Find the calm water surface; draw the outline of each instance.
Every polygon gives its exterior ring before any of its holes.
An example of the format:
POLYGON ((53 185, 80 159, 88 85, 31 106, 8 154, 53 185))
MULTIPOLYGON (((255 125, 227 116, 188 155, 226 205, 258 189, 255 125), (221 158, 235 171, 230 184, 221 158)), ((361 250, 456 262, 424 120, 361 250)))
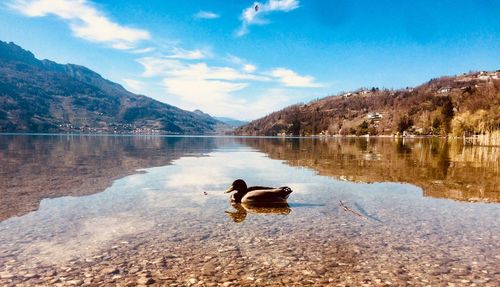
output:
POLYGON ((174 137, 38 136, 4 136, 0 137, 0 285, 131 285, 138 284, 218 286, 309 285, 326 286, 449 286, 499 286, 500 280, 500 147, 471 147, 459 143, 434 140, 350 139, 294 139, 174 137), (224 191, 235 178, 243 178, 251 185, 290 186, 293 190, 288 207, 265 209, 230 205, 224 191))

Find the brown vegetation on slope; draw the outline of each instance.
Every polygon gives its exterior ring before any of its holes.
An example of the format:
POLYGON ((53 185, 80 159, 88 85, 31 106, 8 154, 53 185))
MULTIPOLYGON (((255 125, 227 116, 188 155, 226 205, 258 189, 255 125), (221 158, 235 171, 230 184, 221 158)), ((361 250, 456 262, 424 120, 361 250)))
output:
POLYGON ((490 146, 478 146, 464 145, 462 141, 458 140, 449 141, 437 139, 424 139, 340 138, 277 138, 273 139, 253 138, 242 138, 241 141, 254 148, 265 153, 272 159, 284 160, 287 165, 312 168, 321 175, 329 176, 342 180, 370 183, 379 182, 402 182, 414 184, 422 188, 425 196, 454 199, 464 201, 500 202, 500 187, 497 182, 500 175, 500 147, 490 146))
POLYGON ((500 71, 495 72, 476 72, 453 77, 444 77, 432 80, 418 87, 395 90, 380 89, 376 88, 359 90, 351 93, 345 93, 320 99, 306 104, 298 104, 270 114, 238 129, 234 133, 241 135, 264 135, 268 136, 285 135, 298 135, 302 136, 317 135, 390 135, 406 133, 420 135, 447 135, 452 133, 457 136, 468 136, 482 134, 492 134, 500 132, 500 71))

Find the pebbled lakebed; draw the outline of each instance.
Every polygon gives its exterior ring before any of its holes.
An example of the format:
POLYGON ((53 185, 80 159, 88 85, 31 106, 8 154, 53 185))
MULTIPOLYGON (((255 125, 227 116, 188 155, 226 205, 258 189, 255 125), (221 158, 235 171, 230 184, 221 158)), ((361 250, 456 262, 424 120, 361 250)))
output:
POLYGON ((56 136, 4 136, 0 137, 0 217, 0 286, 131 286, 142 285, 175 286, 304 286, 498 286, 500 282, 500 147, 468 147, 459 142, 451 143, 433 140, 349 139, 281 139, 271 138, 56 136), (289 207, 266 210, 231 206, 224 191, 235 178, 244 178, 250 185, 289 186, 294 190, 289 199, 289 207), (345 211, 341 202, 357 213, 345 211))

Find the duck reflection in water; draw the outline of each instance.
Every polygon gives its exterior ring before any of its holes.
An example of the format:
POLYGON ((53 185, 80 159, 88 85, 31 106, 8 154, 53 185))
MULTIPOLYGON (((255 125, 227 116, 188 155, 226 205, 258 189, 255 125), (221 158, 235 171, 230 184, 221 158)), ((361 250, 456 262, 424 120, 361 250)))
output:
POLYGON ((265 214, 288 215, 292 210, 287 203, 262 203, 258 204, 240 203, 231 203, 232 207, 237 211, 224 211, 234 222, 239 223, 243 222, 246 218, 248 213, 259 214, 265 214))

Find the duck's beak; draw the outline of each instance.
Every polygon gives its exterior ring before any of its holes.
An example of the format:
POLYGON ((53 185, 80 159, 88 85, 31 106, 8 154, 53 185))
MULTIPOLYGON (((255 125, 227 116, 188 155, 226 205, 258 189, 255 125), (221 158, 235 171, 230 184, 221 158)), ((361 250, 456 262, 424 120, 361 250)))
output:
POLYGON ((231 185, 225 192, 225 193, 229 193, 233 191, 234 189, 233 185, 232 187, 231 185))

